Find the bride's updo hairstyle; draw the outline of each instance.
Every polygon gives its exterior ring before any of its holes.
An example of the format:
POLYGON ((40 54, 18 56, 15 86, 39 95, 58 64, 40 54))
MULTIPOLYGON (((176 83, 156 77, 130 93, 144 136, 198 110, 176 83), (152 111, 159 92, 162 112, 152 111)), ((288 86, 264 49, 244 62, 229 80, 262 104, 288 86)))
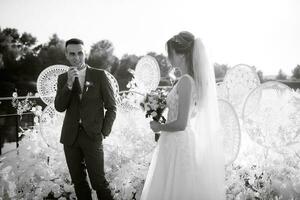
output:
POLYGON ((193 55, 193 50, 195 37, 194 36, 192 33, 185 31, 183 31, 178 34, 174 36, 170 39, 168 40, 166 45, 167 47, 168 55, 169 59, 172 59, 174 55, 172 50, 173 50, 178 54, 182 54, 185 56, 188 68, 188 73, 193 77, 194 77, 192 57, 193 55))

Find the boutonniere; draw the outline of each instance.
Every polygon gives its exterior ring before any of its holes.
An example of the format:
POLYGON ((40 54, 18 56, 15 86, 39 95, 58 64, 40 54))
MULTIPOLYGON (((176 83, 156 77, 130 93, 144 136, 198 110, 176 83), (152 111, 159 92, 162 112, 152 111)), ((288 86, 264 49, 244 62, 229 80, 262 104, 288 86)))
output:
POLYGON ((89 81, 87 81, 85 82, 86 92, 87 92, 89 88, 89 87, 93 87, 94 85, 94 83, 89 81))

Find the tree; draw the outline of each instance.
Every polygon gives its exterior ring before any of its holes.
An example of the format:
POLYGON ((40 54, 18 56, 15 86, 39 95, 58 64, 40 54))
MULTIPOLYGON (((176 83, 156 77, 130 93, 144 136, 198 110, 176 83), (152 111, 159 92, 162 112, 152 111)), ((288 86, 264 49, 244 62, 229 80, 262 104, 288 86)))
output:
POLYGON ((0 53, 0 70, 3 69, 4 69, 3 55, 3 54, 0 53))
POLYGON ((281 70, 283 69, 280 69, 277 76, 276 77, 277 80, 286 80, 287 79, 287 75, 281 70))
POLYGON ((118 81, 120 88, 121 92, 123 90, 127 90, 126 85, 127 87, 128 82, 132 80, 133 76, 132 72, 129 70, 135 70, 136 65, 139 59, 139 57, 135 55, 132 55, 124 54, 120 61, 120 65, 118 69, 115 74, 115 76, 118 81))
POLYGON ((26 59, 27 55, 34 54, 35 50, 34 46, 37 40, 31 34, 24 32, 26 33, 19 34, 18 30, 14 28, 9 28, 1 29, 0 27, 0 58, 1 80, 7 82, 11 82, 15 83, 19 81, 23 78, 28 79, 28 77, 32 76, 29 68, 32 67, 31 63, 26 66, 22 65, 22 60, 26 59), (24 70, 25 69, 29 72, 24 74, 24 70))
POLYGON ((259 78, 261 84, 264 80, 263 75, 263 73, 260 69, 259 71, 258 69, 257 74, 259 78))
POLYGON ((1 30, 0 28, 0 53, 2 58, 1 59, 3 64, 2 68, 10 74, 16 71, 17 65, 17 61, 20 56, 22 54, 18 47, 19 34, 17 30, 17 29, 8 28, 1 30))
MULTIPOLYGON (((24 32, 20 34, 17 29, 13 28, 9 28, 1 29, 0 27, 0 88, 2 88, 6 85, 14 85, 18 90, 21 86, 23 88, 19 92, 23 94, 27 91, 32 91, 32 87, 35 91, 34 85, 41 71, 45 68, 51 65, 56 64, 68 64, 64 54, 64 41, 60 39, 56 34, 53 34, 48 43, 36 46, 37 39, 29 33, 24 32)), ((8 89, 8 90, 0 94, 6 96, 10 96, 13 88, 8 89)))
POLYGON ((113 55, 114 47, 111 41, 107 40, 102 40, 92 45, 87 62, 90 65, 94 67, 107 70, 114 74, 117 69, 119 66, 119 59, 115 56, 113 55))
POLYGON ((22 76, 20 76, 19 81, 27 81, 36 82, 39 75, 42 70, 44 69, 41 61, 38 56, 32 53, 27 53, 19 62, 20 68, 18 72, 20 74, 22 74, 22 76))
POLYGON ((171 66, 168 62, 166 56, 165 56, 162 54, 158 54, 154 52, 150 52, 146 54, 149 55, 155 58, 158 63, 158 64, 160 68, 160 73, 161 77, 168 77, 168 74, 171 68, 171 66))
POLYGON ((300 65, 297 65, 292 71, 292 77, 296 79, 300 79, 300 65))
POLYGON ((50 38, 48 43, 41 45, 37 51, 38 51, 38 57, 41 63, 40 70, 42 70, 52 65, 58 64, 62 64, 67 65, 69 64, 65 57, 65 41, 59 38, 57 34, 53 34, 50 38))
POLYGON ((3 56, 13 60, 18 60, 24 56, 28 53, 30 53, 33 51, 32 47, 34 46, 37 40, 37 39, 30 34, 25 32, 20 35, 17 29, 11 28, 7 28, 2 30, 0 28, 0 52, 3 56))
POLYGON ((225 76, 228 69, 228 65, 224 64, 222 64, 214 63, 215 78, 218 79, 223 79, 225 76))
POLYGON ((30 34, 25 32, 24 32, 20 38, 20 42, 25 46, 28 46, 29 47, 34 45, 35 43, 36 45, 37 39, 30 34))

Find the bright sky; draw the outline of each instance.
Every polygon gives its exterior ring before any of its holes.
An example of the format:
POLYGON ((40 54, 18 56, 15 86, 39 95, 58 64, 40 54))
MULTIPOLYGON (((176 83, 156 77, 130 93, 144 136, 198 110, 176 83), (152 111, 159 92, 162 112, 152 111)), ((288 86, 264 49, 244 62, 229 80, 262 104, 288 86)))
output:
POLYGON ((28 32, 37 37, 39 43, 45 43, 53 33, 57 33, 60 38, 65 40, 75 36, 83 39, 88 47, 94 43, 103 39, 108 39, 112 41, 115 47, 115 53, 119 58, 125 53, 143 55, 150 51, 166 54, 165 49, 165 41, 180 31, 187 30, 203 40, 211 56, 211 61, 232 66, 243 63, 253 66, 263 71, 265 75, 277 74, 280 68, 289 76, 293 68, 300 63, 300 0, 183 0, 50 0, 0 0, 0 28, 12 27, 18 29, 20 33, 28 32))

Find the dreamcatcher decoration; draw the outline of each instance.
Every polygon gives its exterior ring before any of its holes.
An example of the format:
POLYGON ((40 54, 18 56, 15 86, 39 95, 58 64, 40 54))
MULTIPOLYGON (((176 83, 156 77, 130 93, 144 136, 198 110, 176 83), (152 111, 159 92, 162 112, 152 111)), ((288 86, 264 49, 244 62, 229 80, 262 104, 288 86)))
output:
POLYGON ((220 99, 228 100, 229 96, 228 98, 228 90, 225 84, 223 83, 225 82, 220 82, 216 83, 217 96, 219 100, 220 99))
POLYGON ((154 57, 148 55, 143 57, 142 57, 138 62, 135 69, 134 76, 135 82, 137 86, 137 91, 144 94, 148 93, 152 90, 154 90, 158 87, 160 80, 160 70, 159 65, 154 57))
POLYGON ((148 93, 153 90, 154 90, 158 87, 160 80, 160 69, 158 64, 155 58, 148 55, 141 58, 138 62, 135 69, 132 73, 135 77, 128 83, 129 91, 123 91, 119 92, 119 102, 118 107, 121 112, 130 112, 135 111, 141 109, 140 102, 142 102, 145 97, 146 93, 148 93))
POLYGON ((300 138, 300 99, 299 95, 286 85, 275 81, 270 81, 263 84, 251 92, 248 96, 245 102, 242 113, 242 117, 244 128, 252 140, 266 148, 276 150, 284 149, 291 146, 299 146, 300 138))
POLYGON ((47 106, 43 111, 40 120, 40 127, 39 125, 41 136, 49 148, 59 151, 62 148, 59 142, 62 124, 64 117, 65 113, 60 113, 55 110, 54 105, 54 101, 57 89, 57 80, 59 75, 68 71, 69 67, 65 65, 52 65, 42 71, 39 76, 37 80, 37 90, 39 95, 42 100, 47 106))
POLYGON ((42 100, 46 105, 50 105, 54 103, 54 101, 57 89, 57 80, 59 75, 63 73, 68 71, 69 67, 65 65, 52 65, 43 70, 39 75, 37 81, 37 90, 42 100))
POLYGON ((240 149, 241 137, 241 131, 238 117, 234 109, 231 104, 227 101, 219 98, 218 102, 220 115, 220 119, 223 130, 224 137, 223 139, 225 159, 225 163, 227 166, 234 162, 234 161, 237 157, 240 149))
POLYGON ((65 113, 61 113, 56 111, 53 104, 49 104, 51 105, 46 106, 41 116, 40 121, 40 128, 41 136, 47 145, 49 147, 53 149, 53 150, 62 151, 62 145, 59 143, 61 130, 63 123, 65 113))
POLYGON ((245 99, 250 92, 261 84, 258 76, 255 70, 255 68, 248 65, 243 64, 239 64, 230 69, 226 74, 224 78, 224 80, 221 87, 223 91, 221 93, 225 94, 226 100, 233 105, 239 117, 241 116, 243 104, 244 104, 245 99))

